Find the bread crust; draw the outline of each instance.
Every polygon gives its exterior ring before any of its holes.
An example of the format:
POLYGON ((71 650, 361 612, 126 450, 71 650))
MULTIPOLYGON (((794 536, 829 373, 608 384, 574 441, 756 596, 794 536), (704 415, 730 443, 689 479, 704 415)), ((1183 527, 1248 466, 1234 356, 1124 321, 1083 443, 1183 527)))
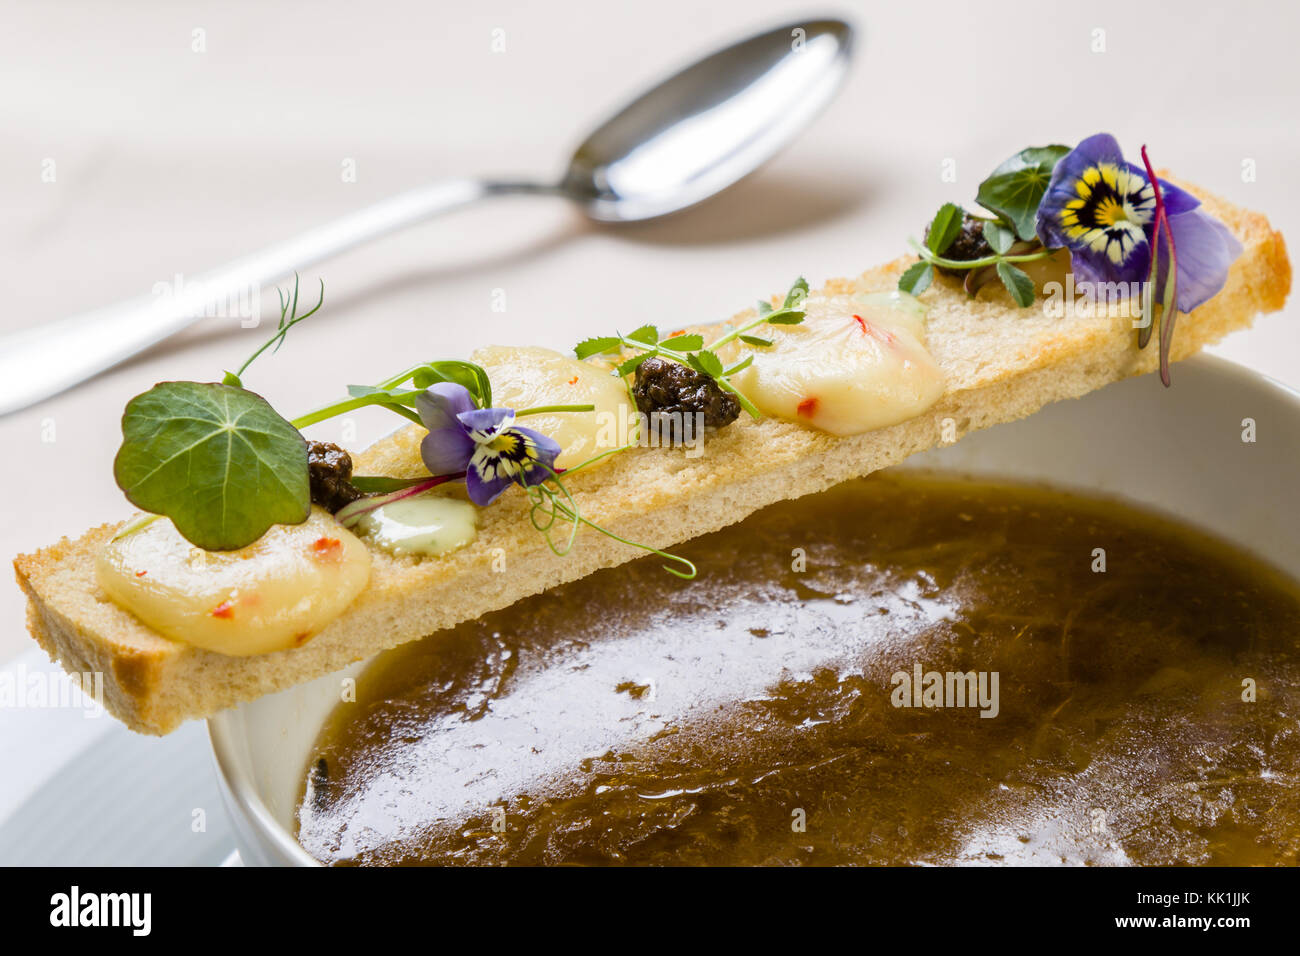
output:
MULTIPOLYGON (((825 489, 943 443, 946 420, 951 436, 1019 419, 1052 402, 1080 396, 1117 380, 1151 371, 1159 364, 1155 344, 1140 352, 1127 319, 1051 319, 1041 308, 1016 309, 1000 286, 969 299, 958 282, 939 277, 923 297, 930 309, 927 330, 929 349, 946 377, 946 394, 917 419, 845 439, 777 420, 741 420, 711 436, 701 457, 688 458, 679 450, 635 448, 568 482, 584 514, 625 538, 665 548, 731 524, 772 503, 825 489)), ((555 556, 529 524, 525 496, 511 491, 481 513, 479 536, 469 548, 437 558, 397 558, 375 550, 370 584, 345 612, 302 647, 251 657, 225 656, 166 639, 108 599, 94 580, 95 555, 121 524, 106 525, 15 559, 16 578, 28 597, 28 627, 41 646, 70 672, 102 672, 106 708, 135 731, 164 735, 184 722, 334 672, 354 662, 644 553, 585 528, 568 557, 555 556)), ((1290 290, 1291 269, 1283 238, 1263 217, 1191 188, 1245 247, 1220 294, 1178 322, 1171 358, 1182 359, 1283 305, 1290 290)), ((424 473, 417 449, 423 430, 412 425, 357 455, 357 472, 413 477, 424 473)), ((828 294, 892 289, 912 258, 904 257, 852 279, 830 280, 822 290, 828 294)), ((708 568, 698 580, 682 586, 708 587, 708 568)))

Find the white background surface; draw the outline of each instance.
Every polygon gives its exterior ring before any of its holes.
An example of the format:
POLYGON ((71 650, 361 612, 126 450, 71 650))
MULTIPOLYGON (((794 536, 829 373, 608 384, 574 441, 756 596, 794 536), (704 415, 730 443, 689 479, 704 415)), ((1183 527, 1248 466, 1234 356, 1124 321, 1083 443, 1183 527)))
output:
MULTIPOLYGON (((815 282, 897 256, 942 200, 971 201, 980 178, 1018 148, 1111 130, 1133 158, 1144 141, 1157 164, 1256 209, 1292 235, 1300 215, 1295 8, 1279 3, 863 3, 815 8, 755 0, 709 3, 661 0, 653 5, 470 3, 4 3, 0 43, 0 210, 0 330, 16 329, 138 294, 434 177, 473 173, 553 176, 586 128, 665 71, 747 33, 816 11, 847 15, 859 28, 858 62, 847 89, 808 135, 759 174, 708 205, 671 221, 615 230, 590 226, 556 199, 512 199, 466 210, 309 271, 327 280, 326 308, 246 378, 290 415, 420 358, 451 357, 491 341, 529 341, 566 348, 582 334, 672 317, 671 324, 722 317, 804 273, 815 282), (506 52, 491 52, 493 29, 505 30, 506 52), (942 163, 956 161, 957 182, 941 181, 942 163), (1255 160, 1257 181, 1243 182, 1244 160, 1255 160), (497 288, 506 294, 506 313, 490 309, 497 288), (355 161, 356 182, 343 182, 344 161, 355 161), (55 183, 42 182, 46 160, 54 160, 55 183), (204 30, 205 52, 193 51, 194 30, 204 30), (1105 52, 1092 52, 1098 30, 1105 30, 1105 52)), ((125 400, 163 378, 211 380, 240 362, 266 334, 212 318, 179 339, 77 390, 0 421, 0 550, 8 557, 129 512, 110 474, 125 400)), ((1300 386, 1300 340, 1294 305, 1215 351, 1300 386)), ((0 661, 29 647, 18 588, 0 588, 0 661)), ((356 417, 358 446, 391 427, 383 412, 356 417)), ((341 422, 320 425, 319 437, 339 439, 341 422)))

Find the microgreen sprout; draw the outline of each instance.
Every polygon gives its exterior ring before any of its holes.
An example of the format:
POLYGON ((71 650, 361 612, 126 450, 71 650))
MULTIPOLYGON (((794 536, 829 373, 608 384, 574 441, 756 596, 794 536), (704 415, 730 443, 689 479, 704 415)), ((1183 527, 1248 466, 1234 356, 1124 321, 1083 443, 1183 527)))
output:
MULTIPOLYGON (((525 489, 531 503, 529 518, 533 526, 543 537, 554 554, 561 556, 567 555, 574 545, 579 528, 584 525, 616 541, 658 556, 672 563, 663 565, 665 571, 684 580, 693 580, 698 574, 696 566, 686 558, 623 537, 583 516, 576 501, 560 477, 561 471, 552 470, 545 481, 525 489), (568 530, 558 543, 553 532, 558 521, 568 530)), ((563 472, 569 475, 603 455, 563 472)))
POLYGON ((1001 282, 1017 305, 1023 308, 1032 304, 1036 295, 1033 280, 1017 265, 1049 258, 1056 250, 1045 247, 1035 235, 1035 218, 1039 204, 1049 184, 1056 163, 1070 151, 1066 146, 1049 146, 1024 149, 1004 162, 979 185, 977 201, 994 216, 972 215, 953 202, 943 204, 932 219, 923 243, 910 238, 909 243, 920 259, 901 274, 897 288, 912 295, 920 295, 929 288, 936 270, 966 272, 965 289, 971 296, 994 277, 1001 282), (964 258, 943 255, 953 248, 968 222, 991 251, 986 255, 964 258))
POLYGON ((1147 147, 1142 145, 1140 152, 1148 178, 1154 189, 1155 204, 1153 237, 1151 243, 1151 266, 1144 292, 1150 291, 1143 296, 1143 326, 1139 334, 1139 348, 1145 347, 1151 334, 1155 298, 1159 275, 1159 256, 1162 234, 1168 244, 1169 258, 1165 287, 1163 291, 1159 348, 1160 372, 1161 381, 1167 388, 1170 384, 1169 357, 1174 326, 1177 315, 1177 254, 1163 191, 1159 179, 1155 174, 1147 153, 1147 147))
POLYGON ((663 336, 655 325, 645 325, 629 333, 585 339, 573 350, 579 359, 610 353, 633 353, 617 364, 612 373, 622 378, 631 374, 649 358, 658 357, 684 364, 712 378, 721 389, 732 394, 744 410, 756 419, 762 417, 758 408, 730 381, 730 377, 747 368, 753 361, 752 354, 727 368, 717 353, 721 348, 737 340, 756 348, 770 347, 773 342, 749 333, 763 325, 792 325, 801 323, 805 316, 802 306, 809 290, 806 280, 800 276, 790 288, 780 307, 775 309, 766 301, 758 302, 756 318, 706 344, 703 336, 697 333, 663 336))
POLYGON ((320 293, 317 304, 301 316, 297 314, 299 295, 299 276, 295 273, 293 291, 288 294, 277 288, 281 314, 275 333, 245 360, 236 373, 226 372, 222 384, 237 386, 242 386, 241 376, 255 360, 269 348, 274 352, 278 351, 288 332, 295 325, 313 315, 322 307, 324 294, 324 281, 320 279, 320 293))

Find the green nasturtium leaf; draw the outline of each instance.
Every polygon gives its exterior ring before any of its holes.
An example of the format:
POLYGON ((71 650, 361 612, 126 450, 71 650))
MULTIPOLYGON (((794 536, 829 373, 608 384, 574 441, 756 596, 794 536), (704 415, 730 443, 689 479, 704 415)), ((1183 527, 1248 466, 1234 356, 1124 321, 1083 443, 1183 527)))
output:
POLYGON ((977 201, 986 208, 1002 217, 1013 226, 1019 238, 1028 241, 1035 238, 1036 218, 1038 207, 1050 181, 1056 163, 1070 151, 1069 147, 1058 145, 1026 148, 999 165, 979 186, 977 201))
POLYGON ((300 433, 259 395, 241 388, 219 383, 164 382, 129 401, 122 419, 123 443, 114 462, 115 479, 130 501, 143 510, 170 518, 180 533, 194 545, 210 551, 235 550, 257 541, 273 524, 298 524, 308 519, 311 503, 306 442, 300 433))
POLYGON ((996 273, 1017 305, 1023 308, 1032 304, 1035 297, 1035 287, 1031 278, 1023 271, 1011 264, 1001 260, 996 267, 996 273))

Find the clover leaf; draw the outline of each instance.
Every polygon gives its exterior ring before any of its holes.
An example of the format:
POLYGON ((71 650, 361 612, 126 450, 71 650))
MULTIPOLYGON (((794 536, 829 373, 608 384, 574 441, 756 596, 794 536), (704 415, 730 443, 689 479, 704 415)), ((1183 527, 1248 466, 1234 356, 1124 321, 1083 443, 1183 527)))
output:
POLYGON ((900 290, 914 296, 918 296, 931 286, 934 275, 934 270, 931 264, 923 260, 910 266, 900 277, 898 285, 900 290))
POLYGON ((1015 237, 1011 229, 999 222, 989 221, 982 225, 982 235, 994 253, 999 255, 1006 254, 1014 243, 1015 237))
POLYGON ((1032 280, 1024 271, 1005 261, 999 261, 996 265, 996 273, 1002 283, 1017 305, 1023 308, 1030 306, 1034 302, 1035 294, 1035 286, 1032 280))
POLYGON ((274 524, 298 524, 308 519, 311 504, 307 445, 300 432, 258 395, 241 387, 221 383, 163 382, 129 401, 122 419, 123 442, 114 462, 115 479, 130 501, 143 510, 168 517, 187 540, 204 550, 222 551, 239 549, 256 541, 274 524))
POLYGON ((946 203, 938 210, 927 231, 926 245, 935 255, 942 255, 951 245, 962 229, 964 214, 960 207, 952 203, 946 203))

